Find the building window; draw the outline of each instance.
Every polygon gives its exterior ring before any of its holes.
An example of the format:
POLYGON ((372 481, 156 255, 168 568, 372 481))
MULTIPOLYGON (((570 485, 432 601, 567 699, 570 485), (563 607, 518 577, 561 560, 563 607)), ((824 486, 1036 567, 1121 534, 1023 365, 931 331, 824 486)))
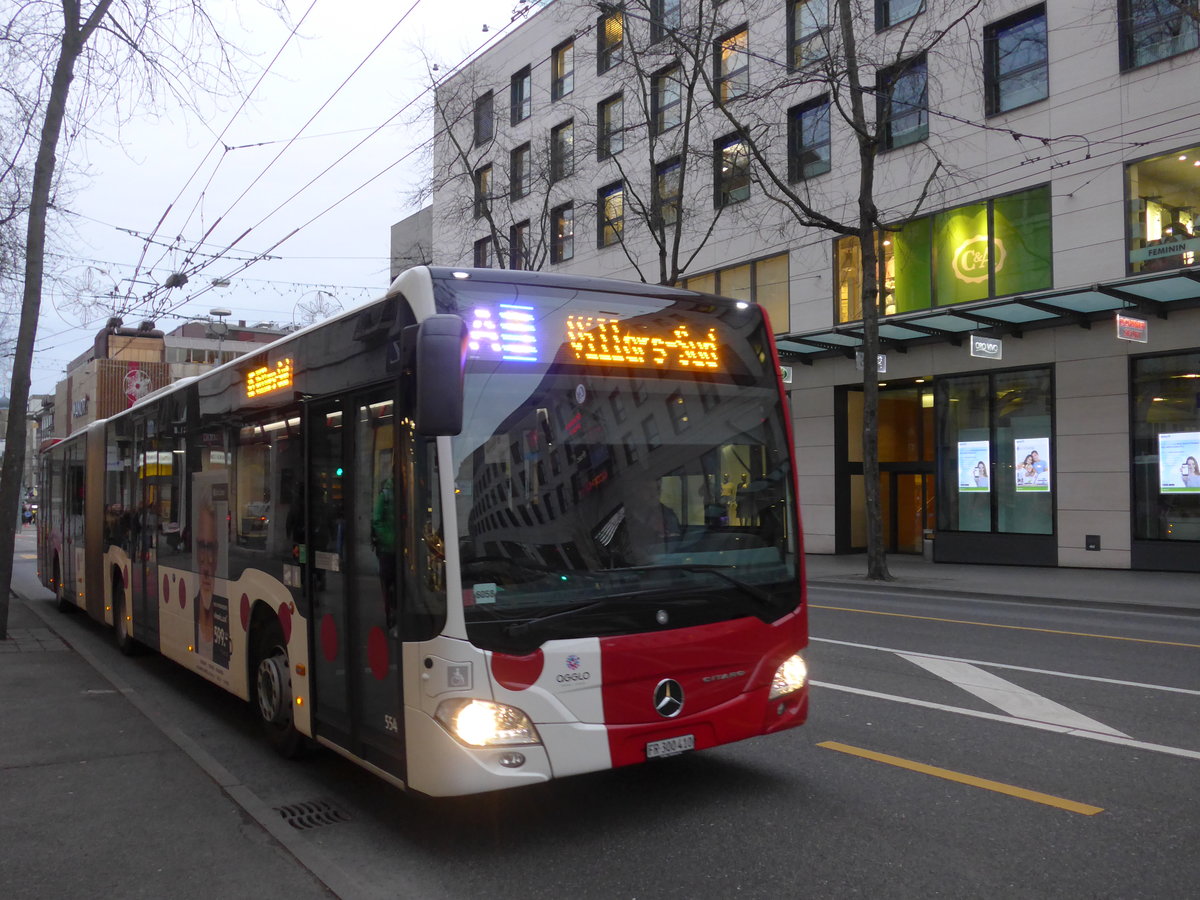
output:
POLYGON ((1044 99, 1048 96, 1048 56, 1045 6, 1037 6, 984 28, 986 100, 986 112, 990 115, 1005 112, 1044 99))
POLYGON ((1170 270, 1195 265, 1200 258, 1200 144, 1180 151, 1131 164, 1125 173, 1131 205, 1129 220, 1131 224, 1128 258, 1130 270, 1136 274, 1170 270))
POLYGON ((623 133, 624 129, 623 108, 623 96, 618 94, 599 103, 597 110, 597 151, 599 159, 605 159, 623 150, 623 133))
POLYGON ((682 177, 682 163, 678 157, 658 165, 655 173, 654 196, 655 220, 664 227, 674 226, 678 221, 680 216, 681 181, 682 177))
POLYGON ((793 181, 807 179, 830 171, 831 166, 830 143, 830 105, 827 95, 790 109, 788 115, 789 137, 789 179, 793 181))
POLYGON ((681 0, 651 0, 650 6, 651 16, 651 42, 661 41, 671 33, 680 28, 681 22, 681 0))
POLYGON ((1200 352, 1191 351, 1180 354, 1141 358, 1133 360, 1131 385, 1134 501, 1134 538, 1141 540, 1200 542, 1200 366, 1200 352))
MULTIPOLYGON (((889 315, 1052 288, 1050 190, 1044 186, 956 208, 889 227, 875 237, 876 251, 883 265, 883 282, 880 286, 880 313, 889 315)), ((857 238, 837 239, 835 297, 838 324, 862 319, 862 263, 857 238)))
POLYGON ((477 240, 474 244, 473 263, 476 268, 491 268, 493 263, 493 258, 492 254, 493 248, 492 241, 490 237, 477 240))
POLYGON ((1138 68, 1197 48, 1200 35, 1200 23, 1197 19, 1198 0, 1121 0, 1119 22, 1122 69, 1138 68))
POLYGON ((487 165, 477 170, 474 174, 474 217, 479 218, 489 213, 492 185, 492 165, 487 165))
POLYGON ((479 146, 491 140, 494 135, 494 101, 493 92, 489 91, 476 99, 474 106, 473 122, 474 126, 474 145, 479 146))
POLYGON ((573 91, 574 67, 573 40, 559 45, 552 51, 551 60, 551 97, 553 101, 560 99, 573 91))
POLYGON ((876 30, 883 30, 901 22, 909 20, 924 10, 924 0, 875 0, 876 30))
POLYGON ((567 204, 553 209, 551 215, 552 228, 551 261, 555 263, 566 262, 574 257, 574 212, 572 204, 567 204))
POLYGON ((789 257, 786 253, 684 279, 682 286, 687 289, 749 301, 758 304, 768 316, 773 333, 784 334, 790 330, 789 273, 789 257))
POLYGON ((531 189, 531 145, 527 143, 514 148, 510 153, 510 198, 516 200, 527 196, 531 189))
POLYGON ((1018 534, 1050 534, 1054 532, 1053 420, 1053 393, 1050 369, 1035 369, 939 379, 935 385, 939 460, 938 529, 942 531, 1018 534))
POLYGON ((714 50, 715 71, 714 75, 717 86, 717 94, 719 102, 723 103, 744 95, 749 89, 749 38, 748 27, 744 26, 717 41, 714 50))
POLYGON ((682 108, 682 71, 679 65, 673 65, 652 77, 652 116, 655 135, 661 134, 680 125, 682 108))
POLYGON ((573 174, 573 120, 569 120, 552 129, 551 136, 551 183, 556 182, 573 174))
POLYGON ((599 17, 597 24, 597 68, 598 74, 603 74, 622 60, 623 56, 623 43, 624 31, 623 12, 619 10, 614 10, 599 17))
POLYGON ((510 90, 510 124, 515 125, 531 116, 532 84, 531 66, 526 66, 511 77, 510 90))
POLYGON ((714 142, 714 200, 716 208, 721 208, 748 200, 750 193, 750 160, 748 147, 744 139, 737 135, 732 135, 714 142))
POLYGON ((828 58, 829 51, 828 42, 830 30, 829 23, 829 0, 794 0, 788 7, 789 18, 788 27, 789 55, 789 66, 793 69, 799 69, 828 58))
POLYGON ((924 54, 892 68, 882 71, 878 77, 879 120, 884 126, 883 144, 885 149, 895 149, 925 140, 928 135, 927 82, 927 69, 924 54))
POLYGON ((599 189, 597 196, 597 224, 598 246, 602 248, 612 246, 620 241, 623 233, 624 205, 624 190, 621 181, 599 189))
POLYGON ((514 224, 510 229, 510 268, 516 270, 530 269, 529 231, 531 223, 527 220, 514 224))

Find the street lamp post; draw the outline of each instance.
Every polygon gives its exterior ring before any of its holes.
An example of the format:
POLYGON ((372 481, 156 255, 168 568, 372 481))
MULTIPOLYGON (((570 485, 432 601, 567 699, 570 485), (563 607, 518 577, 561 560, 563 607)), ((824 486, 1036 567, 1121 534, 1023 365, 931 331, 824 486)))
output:
POLYGON ((218 336, 218 358, 216 364, 218 366, 223 362, 222 358, 223 337, 228 333, 228 325, 224 322, 224 317, 232 315, 232 310, 225 308, 214 308, 209 310, 211 316, 217 317, 218 321, 210 324, 210 331, 218 336))

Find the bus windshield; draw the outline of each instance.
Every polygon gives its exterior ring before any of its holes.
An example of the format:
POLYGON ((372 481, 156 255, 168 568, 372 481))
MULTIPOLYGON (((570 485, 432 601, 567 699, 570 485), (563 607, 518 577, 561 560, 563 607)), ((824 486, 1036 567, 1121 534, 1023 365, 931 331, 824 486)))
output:
POLYGON ((795 609, 799 599, 790 461, 780 395, 758 309, 690 294, 639 296, 540 289, 536 297, 505 298, 502 284, 475 284, 458 305, 471 330, 463 431, 453 439, 457 526, 466 621, 471 642, 488 649, 527 653, 548 639, 636 633, 754 616, 768 623, 795 609))

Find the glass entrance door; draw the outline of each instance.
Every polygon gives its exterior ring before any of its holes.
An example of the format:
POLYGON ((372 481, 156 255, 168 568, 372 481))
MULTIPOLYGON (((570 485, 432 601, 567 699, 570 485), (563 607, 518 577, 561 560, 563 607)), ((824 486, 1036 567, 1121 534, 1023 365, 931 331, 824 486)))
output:
POLYGON ((317 732, 381 768, 404 777, 403 730, 400 651, 395 615, 397 597, 394 459, 394 403, 389 390, 380 390, 310 405, 307 413, 308 477, 306 579, 312 603, 313 651, 311 655, 316 693, 315 717, 317 732))

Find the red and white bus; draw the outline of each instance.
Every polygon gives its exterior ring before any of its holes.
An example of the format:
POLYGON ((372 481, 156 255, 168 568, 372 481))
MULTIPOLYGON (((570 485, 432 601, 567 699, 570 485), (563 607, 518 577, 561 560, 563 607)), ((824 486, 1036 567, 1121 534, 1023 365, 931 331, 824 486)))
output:
POLYGON ((286 755, 315 740, 399 785, 439 797, 490 791, 702 749, 801 725, 807 716, 807 616, 790 426, 770 330, 759 306, 650 285, 524 272, 420 267, 400 274, 384 298, 289 336, 197 378, 175 383, 48 449, 38 526, 40 570, 61 603, 111 625, 123 651, 146 645, 250 702, 271 741, 286 755))

